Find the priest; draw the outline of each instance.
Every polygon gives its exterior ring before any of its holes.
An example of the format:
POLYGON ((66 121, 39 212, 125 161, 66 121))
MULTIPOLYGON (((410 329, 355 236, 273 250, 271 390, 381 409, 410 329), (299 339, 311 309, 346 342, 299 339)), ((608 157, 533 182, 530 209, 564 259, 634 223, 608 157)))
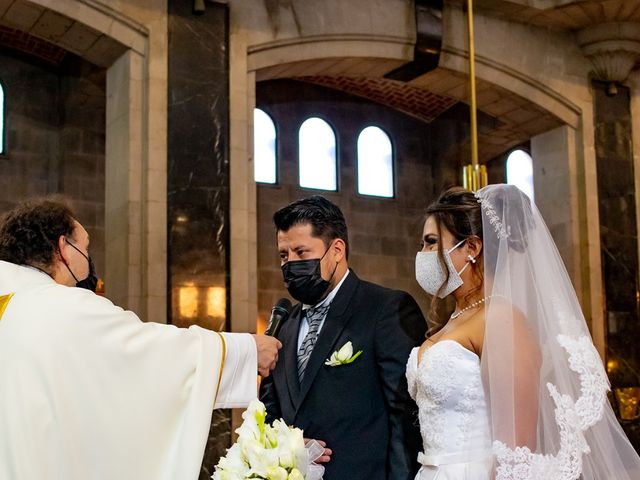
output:
POLYGON ((245 334, 218 333, 194 326, 187 329, 152 322, 144 323, 134 314, 82 287, 93 286, 88 234, 68 207, 58 202, 41 201, 21 205, 6 215, 0 227, 0 478, 8 480, 170 480, 197 480, 214 408, 243 408, 257 396, 257 372, 266 377, 275 365, 280 344, 275 338, 245 334))

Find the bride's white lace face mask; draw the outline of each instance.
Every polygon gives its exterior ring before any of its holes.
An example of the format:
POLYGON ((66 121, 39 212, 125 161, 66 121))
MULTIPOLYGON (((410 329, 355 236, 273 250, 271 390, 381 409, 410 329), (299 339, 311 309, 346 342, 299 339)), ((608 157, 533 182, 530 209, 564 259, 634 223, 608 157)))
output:
POLYGON ((430 295, 438 295, 439 298, 444 298, 464 284, 461 275, 471 262, 467 261, 462 269, 458 272, 453 264, 450 254, 452 252, 464 243, 467 239, 464 239, 450 249, 442 252, 449 272, 449 277, 445 285, 439 293, 437 292, 445 282, 447 276, 446 272, 439 261, 437 251, 419 252, 416 255, 415 269, 416 271, 416 279, 420 286, 430 295))

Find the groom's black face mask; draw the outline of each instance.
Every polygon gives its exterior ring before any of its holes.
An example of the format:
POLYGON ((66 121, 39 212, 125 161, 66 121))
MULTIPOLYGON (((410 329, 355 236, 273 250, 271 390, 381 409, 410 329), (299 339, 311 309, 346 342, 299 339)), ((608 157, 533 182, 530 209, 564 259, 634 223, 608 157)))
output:
POLYGON ((72 243, 66 239, 66 242, 76 250, 84 257, 88 260, 89 272, 86 278, 82 280, 78 280, 66 262, 64 263, 76 282, 76 287, 83 288, 95 292, 97 287, 98 278, 95 271, 95 267, 91 258, 91 257, 86 255, 72 243))
POLYGON ((318 303, 327 291, 330 285, 330 281, 334 274, 337 268, 337 264, 329 280, 324 280, 321 275, 321 261, 329 250, 328 248, 322 257, 318 259, 288 261, 281 267, 283 274, 285 286, 292 297, 296 300, 307 305, 314 305, 318 303))

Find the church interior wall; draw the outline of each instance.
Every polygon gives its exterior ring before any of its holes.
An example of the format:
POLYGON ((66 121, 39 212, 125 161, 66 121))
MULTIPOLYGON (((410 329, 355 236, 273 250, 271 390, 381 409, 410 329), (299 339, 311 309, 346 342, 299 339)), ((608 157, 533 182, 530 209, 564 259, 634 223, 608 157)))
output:
MULTIPOLYGON (((558 249, 562 252, 577 252, 573 257, 570 272, 587 319, 593 325, 604 326, 601 268, 601 255, 598 213, 598 202, 593 110, 594 104, 590 81, 591 65, 580 49, 573 32, 516 22, 494 16, 480 10, 475 14, 476 72, 478 79, 503 87, 525 98, 554 115, 571 129, 569 141, 574 142, 569 146, 556 145, 563 153, 554 175, 566 186, 562 189, 553 188, 557 182, 536 184, 536 189, 544 200, 539 206, 543 215, 556 217, 555 206, 560 203, 569 209, 561 214, 567 226, 564 237, 559 239, 558 249)), ((463 73, 467 71, 466 16, 459 6, 447 4, 443 14, 443 52, 439 66, 463 73)), ((596 343, 603 354, 604 338, 596 338, 596 343)))
MULTIPOLYGON (((6 87, 16 85, 26 114, 15 115, 9 91, 6 108, 11 122, 8 138, 10 154, 0 159, 0 208, 4 210, 25 196, 60 191, 74 197, 81 220, 89 227, 98 270, 106 269, 104 251, 110 243, 113 262, 108 261, 115 301, 137 311, 146 319, 166 321, 167 271, 167 183, 168 1, 85 0, 20 0, 19 4, 44 6, 75 19, 120 43, 127 51, 109 70, 106 83, 107 125, 100 109, 86 108, 86 97, 99 96, 93 79, 69 75, 65 77, 20 58, 0 54, 0 71, 20 78, 20 82, 1 79, 6 87), (125 172, 123 183, 110 183, 112 203, 98 200, 105 195, 105 163, 125 172), (122 219, 114 228, 104 228, 109 215, 122 219), (24 79, 38 80, 30 90, 24 79)), ((288 132, 289 156, 283 159, 283 184, 279 187, 257 186, 253 183, 251 114, 256 103, 256 80, 296 74, 346 74, 380 76, 411 58, 415 35, 412 3, 401 0, 374 2, 368 0, 305 2, 227 0, 229 13, 229 107, 231 327, 239 331, 253 331, 258 311, 264 317, 277 297, 284 295, 270 216, 276 208, 311 192, 295 186, 295 131, 288 132)), ((595 342, 603 353, 605 328, 596 149, 596 123, 589 64, 570 30, 552 29, 499 18, 479 9, 476 13, 477 79, 518 94, 556 117, 564 125, 531 138, 531 149, 540 177, 535 186, 540 205, 568 268, 588 320, 596 331, 595 342)), ((419 226, 410 224, 441 186, 457 182, 458 169, 465 156, 464 149, 447 155, 447 146, 464 139, 465 122, 452 111, 452 123, 446 124, 446 115, 428 126, 385 108, 333 95, 322 107, 339 128, 339 151, 344 151, 340 188, 354 188, 354 139, 359 127, 351 114, 364 112, 386 123, 396 148, 398 181, 412 196, 391 201, 366 199, 343 190, 327 195, 344 209, 352 232, 354 269, 365 278, 412 292, 426 312, 426 304, 413 280, 413 262, 419 226), (374 231, 391 223, 397 235, 386 235, 386 241, 374 231)), ((462 8, 445 1, 441 68, 466 75, 466 20, 462 8)), ((637 70, 631 77, 631 125, 640 115, 637 70)), ((278 106, 288 123, 305 108, 301 103, 278 106)), ((639 164, 639 129, 631 129, 635 165, 639 164)), ((640 168, 635 168, 635 203, 640 202, 640 168)), ((258 83, 258 104, 265 99, 267 83, 258 83)), ((0 0, 1 15, 14 0, 0 0)))
MULTIPOLYGON (((231 211, 231 232, 234 248, 242 248, 242 256, 231 253, 233 278, 241 278, 237 284, 232 278, 232 315, 237 312, 240 318, 232 324, 243 330, 251 329, 256 288, 249 275, 240 276, 239 271, 254 271, 257 246, 250 232, 255 224, 255 188, 251 184, 251 118, 255 79, 268 69, 343 51, 361 58, 360 68, 371 67, 370 60, 381 57, 400 64, 409 58, 415 37, 411 4, 398 0, 383 3, 330 1, 321 3, 251 2, 232 0, 227 2, 230 12, 230 81, 231 211), (244 172, 240 177, 233 172, 238 168, 244 172), (318 43, 331 48, 317 49, 318 43), (380 45, 396 45, 393 50, 380 45)), ((584 219, 586 227, 570 228, 571 236, 563 241, 563 249, 578 248, 576 272, 581 272, 585 311, 596 310, 601 301, 599 290, 600 253, 597 217, 586 213, 597 210, 597 198, 591 90, 589 84, 589 64, 579 48, 572 33, 519 23, 490 15, 480 9, 476 14, 476 40, 479 78, 513 90, 562 119, 575 133, 576 168, 570 174, 576 178, 568 194, 571 202, 579 204, 579 214, 572 208, 571 225, 584 219)), ((138 285, 124 302, 145 312, 154 319, 165 318, 166 280, 165 262, 156 261, 167 257, 164 235, 166 204, 166 109, 168 20, 166 0, 150 0, 143 2, 96 2, 96 8, 77 8, 73 17, 110 35, 130 48, 141 67, 134 74, 140 83, 132 95, 139 96, 141 127, 127 131, 114 130, 113 134, 126 139, 135 151, 130 162, 141 161, 144 171, 137 231, 112 232, 115 236, 125 233, 140 249, 132 251, 125 270, 112 278, 114 285, 125 274, 124 282, 138 285), (126 300, 133 297, 147 299, 142 304, 126 300)), ((457 72, 465 72, 466 31, 464 13, 460 7, 445 2, 443 30, 445 34, 441 66, 457 72)), ((56 4, 55 9, 67 15, 77 2, 65 0, 56 4)), ((563 200, 563 193, 539 187, 545 198, 563 200)), ((352 60, 345 60, 337 69, 347 66, 357 72, 352 60)), ((323 68, 322 62, 316 62, 316 69, 323 68)), ((379 58, 380 65, 392 68, 379 58)))
POLYGON ((0 207, 4 212, 26 198, 58 194, 67 198, 91 237, 91 254, 99 272, 104 271, 105 161, 105 71, 76 57, 67 57, 60 66, 49 65, 42 61, 36 61, 27 55, 3 50, 0 54, 0 78, 5 90, 7 138, 6 155, 0 157, 2 168, 0 195, 0 207))
MULTIPOLYGON (((257 105, 271 116, 277 128, 278 185, 258 184, 257 191, 258 219, 258 296, 259 314, 264 321, 277 298, 288 295, 283 285, 272 217, 275 211, 293 201, 315 194, 322 194, 339 206, 345 215, 349 229, 350 253, 349 264, 361 278, 393 288, 407 290, 417 300, 426 316, 430 300, 415 282, 415 255, 419 247, 425 208, 446 187, 457 183, 456 167, 441 158, 452 136, 440 137, 439 133, 468 113, 466 108, 455 109, 451 115, 429 124, 387 107, 329 89, 292 80, 275 80, 258 83, 256 93, 257 105), (332 192, 300 188, 298 181, 298 130, 303 121, 312 116, 319 116, 331 125, 336 134, 338 173, 338 192, 332 192), (389 135, 394 149, 395 198, 385 199, 357 194, 357 138, 362 129, 371 125, 378 126, 389 135)), ((457 142, 466 137, 466 132, 458 132, 457 142)))
POLYGON ((299 43, 300 37, 305 37, 308 44, 321 37, 332 37, 337 44, 347 42, 349 38, 358 36, 395 38, 399 42, 409 44, 415 37, 414 9, 412 3, 402 0, 388 0, 384 2, 372 2, 368 0, 351 0, 347 2, 340 0, 327 0, 320 2, 300 2, 262 1, 248 2, 244 0, 228 0, 232 20, 242 32, 248 36, 248 43, 261 49, 278 44, 299 43))
MULTIPOLYGON (((597 218, 586 213, 597 209, 595 162, 593 143, 593 103, 589 83, 590 62, 584 57, 571 32, 529 25, 495 17, 479 9, 476 14, 477 73, 479 80, 506 90, 532 103, 572 129, 574 145, 569 149, 574 155, 563 166, 564 181, 571 188, 556 191, 544 184, 535 187, 547 202, 541 209, 553 210, 553 204, 568 204, 568 236, 562 239, 561 251, 576 252, 571 274, 588 318, 600 324, 604 321, 598 310, 601 303, 600 256, 597 218)), ((297 4, 287 6, 276 2, 278 15, 269 14, 261 4, 251 13, 242 1, 230 1, 231 39, 230 71, 233 79, 231 83, 231 143, 237 142, 231 153, 232 170, 231 177, 233 185, 242 183, 245 199, 251 201, 254 195, 250 168, 241 176, 234 174, 233 164, 250 159, 252 125, 250 117, 255 80, 308 74, 361 75, 365 65, 369 75, 384 75, 375 68, 375 62, 392 70, 379 56, 402 64, 412 52, 406 49, 389 50, 383 47, 382 41, 413 45, 416 30, 405 25, 412 20, 400 7, 398 16, 377 12, 369 43, 356 46, 349 34, 364 35, 361 22, 363 17, 356 5, 348 7, 342 4, 343 13, 330 28, 323 21, 323 6, 312 15, 300 15, 302 22, 295 22, 297 4), (340 50, 345 57, 352 54, 358 58, 360 67, 354 66, 350 58, 338 59, 340 50), (354 19, 346 25, 343 18, 354 19), (402 17, 403 27, 396 23, 402 17)), ((443 14, 443 50, 439 67, 464 75, 467 71, 466 20, 462 8, 446 2, 443 14)), ((239 294, 247 298, 243 318, 250 318, 253 305, 249 296, 256 288, 250 277, 245 277, 245 291, 239 294)), ((249 225, 236 233, 250 246, 256 241, 251 233, 254 213, 248 212, 249 225)), ((236 261, 234 271, 251 270, 253 262, 248 254, 236 261)), ((368 13, 378 8, 367 5, 368 13)), ((420 77, 412 83, 420 85, 420 77)), ((232 188, 232 210, 234 202, 234 192, 232 188)))
MULTIPOLYGON (((577 171, 585 185, 580 209, 592 210, 596 201, 593 138, 591 115, 592 101, 588 83, 588 62, 581 53, 571 33, 537 27, 494 17, 479 11, 476 16, 477 53, 479 59, 478 76, 504 85, 510 77, 513 88, 522 90, 531 99, 566 121, 578 134, 576 150, 584 167, 577 171), (510 48, 514 41, 527 48, 510 48), (532 87, 536 82, 547 87, 538 89, 532 87)), ((326 2, 308 12, 278 3, 274 9, 269 2, 248 5, 245 1, 228 1, 230 12, 231 49, 230 74, 237 77, 239 67, 245 74, 243 82, 232 82, 231 128, 232 160, 235 154, 250 157, 250 145, 246 129, 251 126, 247 114, 252 94, 251 79, 253 74, 248 57, 277 45, 299 45, 298 60, 318 55, 312 40, 329 37, 337 50, 353 46, 348 35, 371 35, 410 47, 414 37, 412 11, 406 2, 397 1, 395 7, 385 4, 326 2), (242 94, 242 106, 233 104, 242 94), (334 15, 338 6, 343 15, 334 15), (386 15, 391 8, 397 15, 386 15), (234 115, 239 118, 234 127, 234 115)), ((168 35, 166 1, 154 0, 141 4, 126 2, 104 2, 115 15, 128 17, 145 26, 150 40, 145 93, 149 105, 141 107, 149 113, 148 138, 131 140, 141 143, 156 164, 148 170, 154 179, 148 183, 149 206, 154 215, 163 210, 166 202, 161 191, 166 182, 166 166, 161 159, 166 158, 166 136, 159 127, 166 119, 166 60, 168 35)), ((445 42, 441 65, 463 71, 465 38, 463 13, 460 8, 446 4, 444 19, 445 42)), ((593 259, 598 245, 591 222, 586 233, 588 238, 572 238, 567 246, 576 245, 588 255, 582 255, 590 272, 600 265, 593 259)), ((152 278, 162 278, 164 274, 152 265, 140 265, 156 298, 152 303, 158 305, 162 296, 152 278)), ((92 25, 97 25, 98 17, 88 9, 79 10, 77 17, 92 25)), ((158 251, 154 258, 166 258, 166 245, 154 240, 148 246, 158 251)), ((248 178, 238 180, 235 176, 232 180, 238 190, 251 190, 248 178)), ((247 298, 252 290, 251 285, 245 285, 240 295, 247 298)), ((114 36, 122 39, 126 37, 122 30, 112 27, 114 36)), ((238 210, 240 214, 250 217, 254 214, 250 208, 238 210)), ((158 222, 149 221, 143 227, 150 232, 158 222)), ((377 46, 373 41, 368 54, 374 58, 377 46)), ((251 238, 235 238, 239 241, 251 242, 251 238)), ((360 56, 367 50, 360 45, 360 56)), ((591 282, 586 282, 585 288, 592 288, 591 282)))

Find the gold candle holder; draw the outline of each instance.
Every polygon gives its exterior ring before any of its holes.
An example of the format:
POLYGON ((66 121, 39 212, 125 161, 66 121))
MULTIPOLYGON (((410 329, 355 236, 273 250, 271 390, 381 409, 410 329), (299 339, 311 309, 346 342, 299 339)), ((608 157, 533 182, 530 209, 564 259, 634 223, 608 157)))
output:
POLYGON ((638 410, 638 407, 640 403, 640 387, 628 387, 624 388, 614 388, 614 392, 618 405, 619 413, 621 420, 634 420, 640 417, 638 410))
POLYGON ((488 185, 488 177, 486 165, 475 164, 477 165, 470 164, 463 167, 463 187, 468 190, 475 192, 481 188, 488 185))

